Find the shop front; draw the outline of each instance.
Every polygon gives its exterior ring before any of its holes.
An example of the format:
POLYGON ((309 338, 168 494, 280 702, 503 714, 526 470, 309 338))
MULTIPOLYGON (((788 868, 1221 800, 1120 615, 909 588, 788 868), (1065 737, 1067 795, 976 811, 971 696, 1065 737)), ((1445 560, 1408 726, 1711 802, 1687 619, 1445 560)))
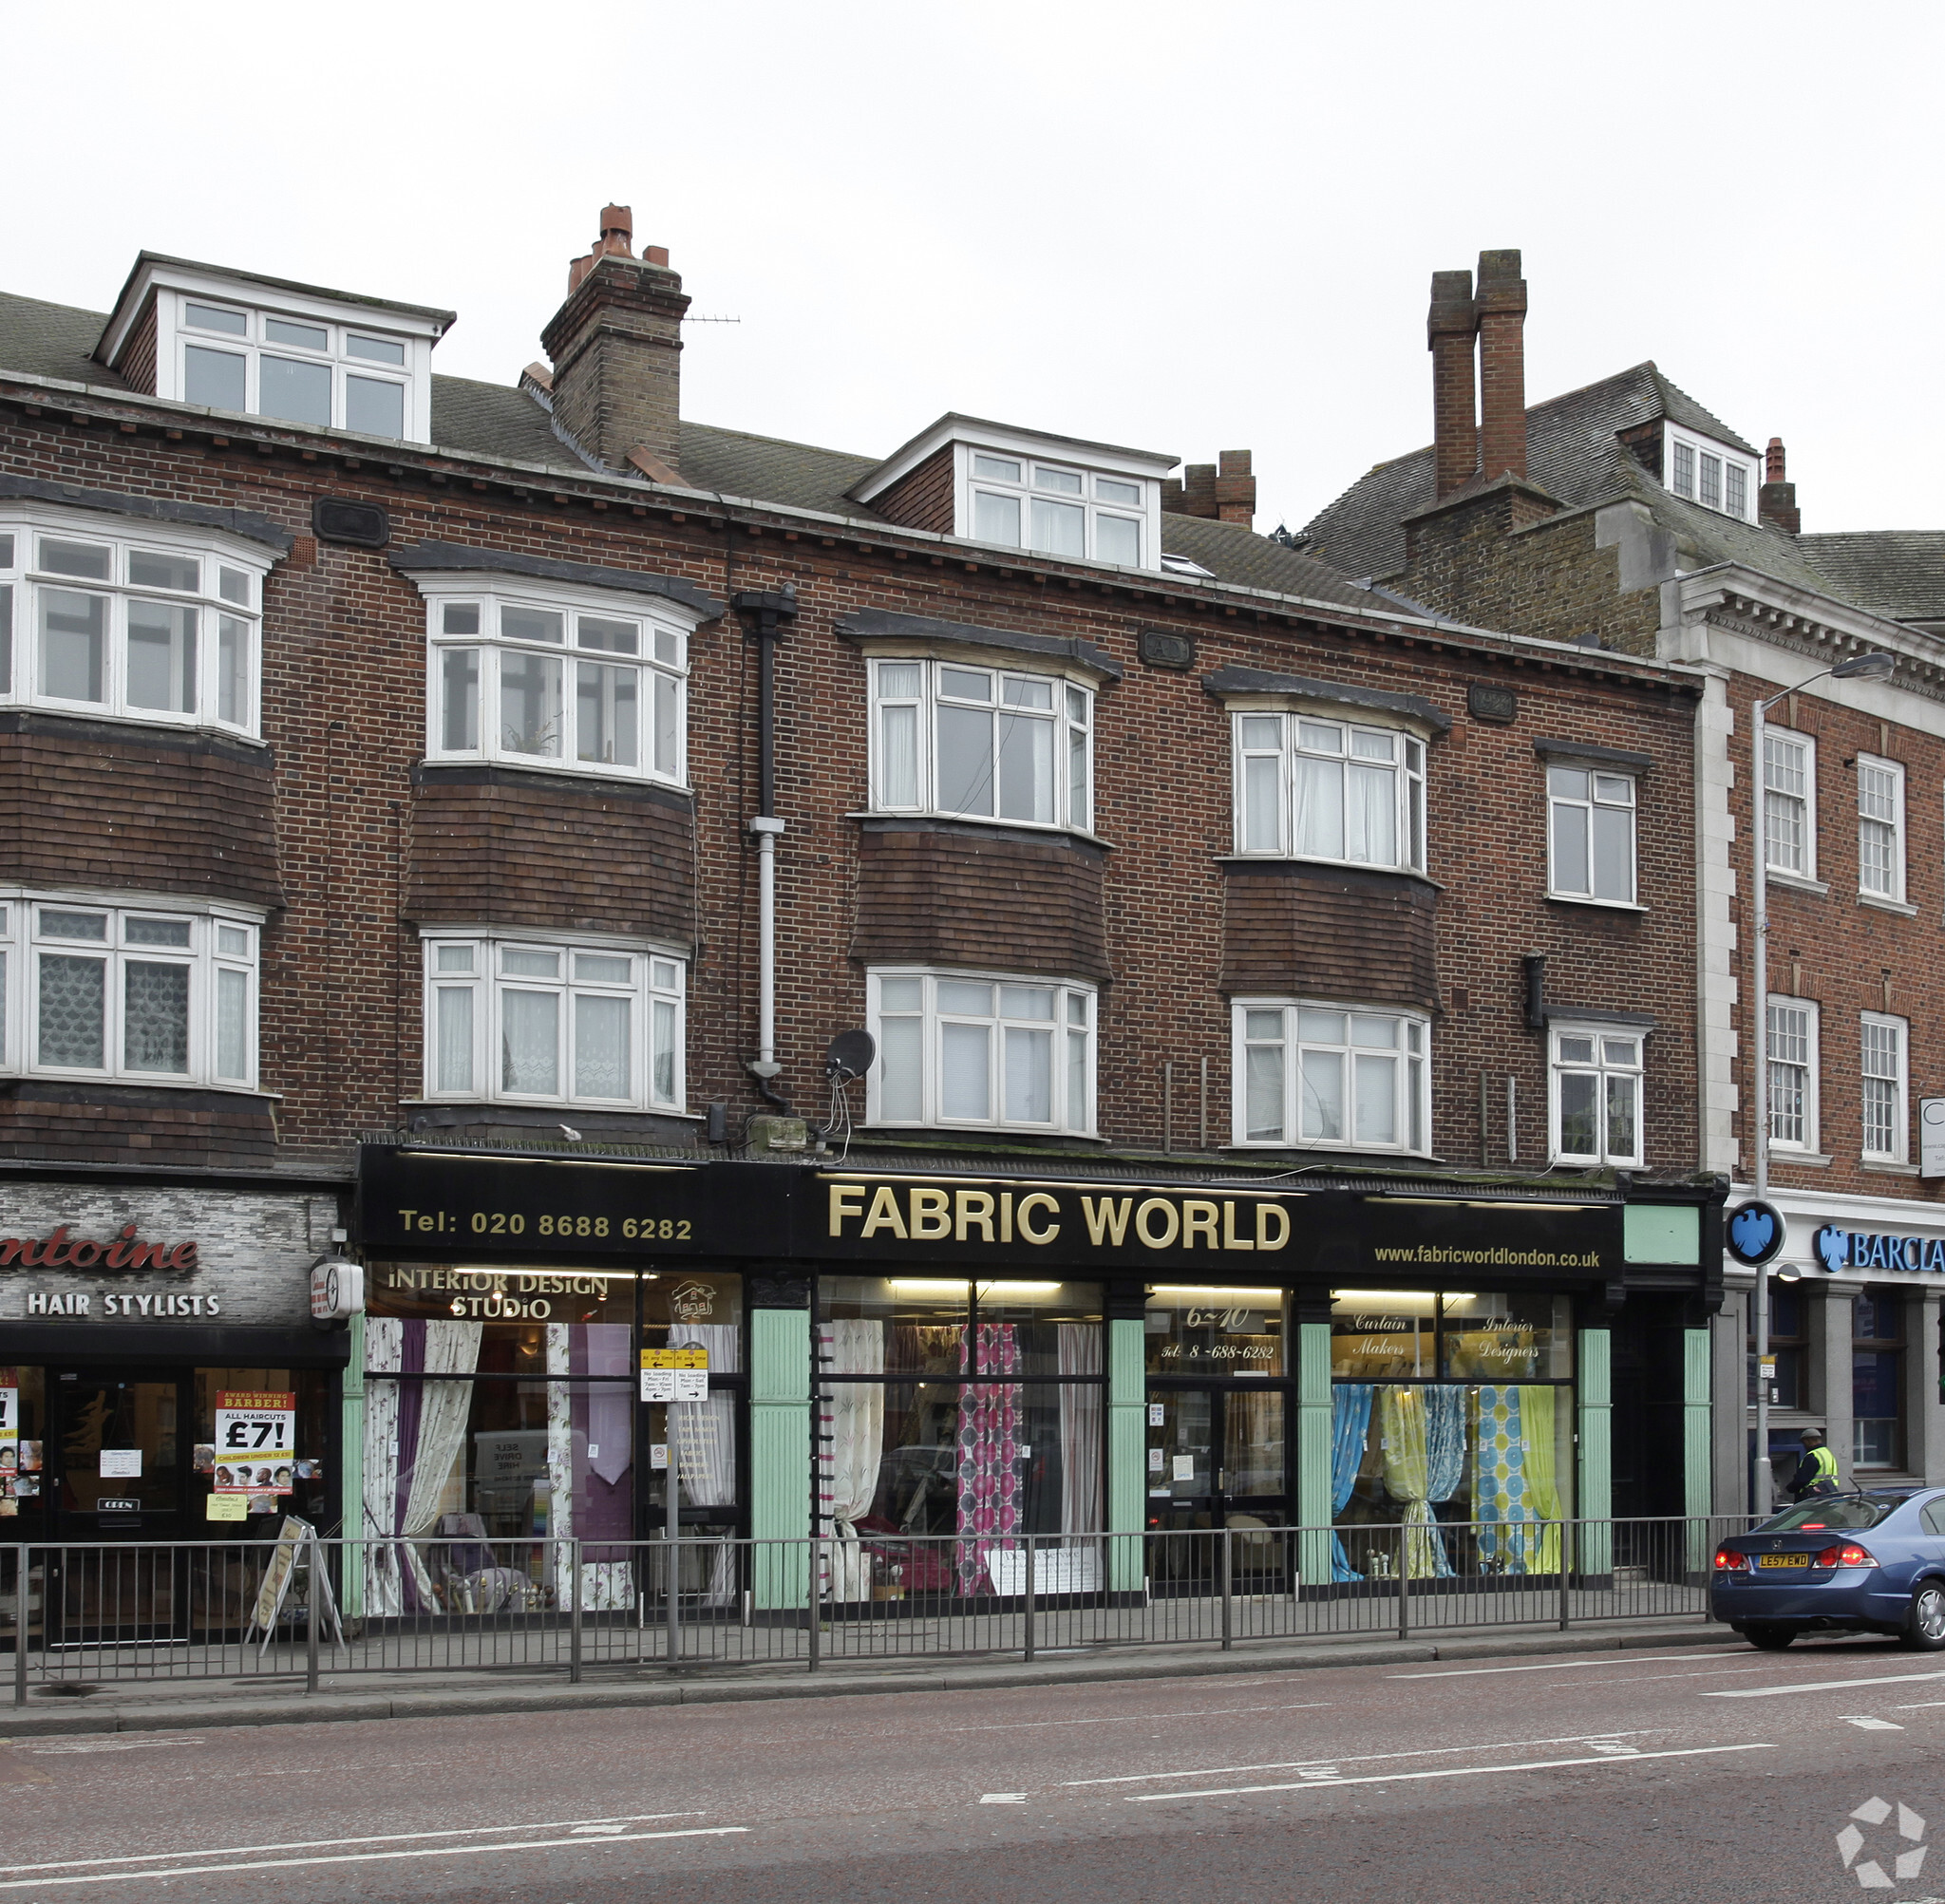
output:
MULTIPOLYGON (((653 1538, 667 1526, 667 1448, 673 1440, 681 1530, 823 1542, 830 1598, 893 1602, 916 1589, 972 1599, 1016 1593, 1029 1536, 1060 1591, 1133 1590, 1146 1577, 1135 1535, 1230 1530, 1245 1567, 1313 1589, 1387 1576, 1399 1544, 1369 1531, 1407 1523, 1411 1574, 1558 1572, 1558 1521, 1612 1515, 1612 1332, 1637 1300, 1677 1317, 1656 1379, 1678 1397, 1673 1513, 1709 1512, 1706 1318, 1719 1295, 1719 1190, 1440 1194, 1213 1182, 879 1172, 778 1163, 514 1162, 493 1153, 372 1145, 362 1163, 360 1229, 371 1295, 362 1332, 362 1522, 368 1536, 425 1555, 442 1544, 572 1534, 586 1543, 653 1538), (630 1380, 653 1350, 704 1350, 707 1399, 643 1402, 630 1380)), ((777 1556, 750 1583, 755 1607, 803 1605, 802 1573, 777 1556)), ((583 1544, 586 1604, 632 1591, 617 1566, 583 1544)), ((409 1557, 371 1610, 438 1596, 409 1557)))

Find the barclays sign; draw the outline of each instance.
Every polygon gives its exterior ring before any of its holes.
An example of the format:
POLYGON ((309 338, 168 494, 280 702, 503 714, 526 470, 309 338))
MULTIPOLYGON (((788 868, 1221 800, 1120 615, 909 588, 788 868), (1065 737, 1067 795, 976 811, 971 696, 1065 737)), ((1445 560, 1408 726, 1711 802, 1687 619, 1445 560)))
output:
POLYGON ((1945 1237, 1846 1230, 1827 1223, 1814 1232, 1813 1244, 1820 1266, 1829 1272, 1876 1269, 1945 1274, 1945 1237))

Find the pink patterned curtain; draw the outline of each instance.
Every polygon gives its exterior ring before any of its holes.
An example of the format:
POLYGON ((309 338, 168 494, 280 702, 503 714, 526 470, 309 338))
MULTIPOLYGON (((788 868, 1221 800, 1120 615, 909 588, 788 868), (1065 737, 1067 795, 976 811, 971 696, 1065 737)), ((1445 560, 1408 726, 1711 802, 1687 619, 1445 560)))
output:
MULTIPOLYGON (((972 1384, 961 1390, 958 1440, 957 1573, 961 1593, 972 1593, 990 1579, 988 1557, 993 1551, 1011 1551, 1023 1518, 1022 1393, 1015 1381, 972 1384)), ((1017 1377, 1022 1367, 1016 1330, 1013 1324, 982 1324, 961 1335, 960 1373, 1017 1377)))

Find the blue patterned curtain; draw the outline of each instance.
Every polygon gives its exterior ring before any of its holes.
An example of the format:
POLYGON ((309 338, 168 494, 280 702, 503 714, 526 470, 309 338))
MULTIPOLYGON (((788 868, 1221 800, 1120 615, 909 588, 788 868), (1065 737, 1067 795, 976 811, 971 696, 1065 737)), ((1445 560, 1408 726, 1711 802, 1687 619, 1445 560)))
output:
MULTIPOLYGON (((1371 1384, 1338 1384, 1333 1386, 1333 1417, 1331 1495, 1333 1518, 1346 1507, 1352 1492, 1367 1442, 1374 1390, 1371 1384)), ((1335 1582, 1349 1582, 1364 1578, 1350 1565, 1339 1536, 1332 1532, 1332 1577, 1335 1582)))
POLYGON ((1527 1495, 1519 1386, 1482 1384, 1477 1392, 1478 1423, 1474 1454, 1473 1512, 1479 1527, 1479 1551, 1482 1560, 1498 1560, 1500 1572, 1525 1574, 1530 1536, 1518 1524, 1537 1518, 1527 1495))
MULTIPOLYGON (((1427 1462, 1427 1499, 1433 1503, 1446 1501, 1457 1491, 1464 1476, 1466 1391, 1459 1386, 1426 1386, 1424 1390, 1426 1424, 1427 1462)), ((1451 1572, 1442 1535, 1435 1535, 1439 1559, 1445 1563, 1437 1569, 1442 1575, 1451 1572)))

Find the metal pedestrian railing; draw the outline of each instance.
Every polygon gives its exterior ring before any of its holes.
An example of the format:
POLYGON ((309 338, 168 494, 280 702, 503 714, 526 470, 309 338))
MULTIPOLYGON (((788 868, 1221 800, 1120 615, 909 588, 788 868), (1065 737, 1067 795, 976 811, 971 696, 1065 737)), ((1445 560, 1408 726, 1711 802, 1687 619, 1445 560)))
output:
POLYGON ((702 1536, 670 1542, 342 1540, 288 1522, 280 1538, 239 1542, 35 1544, 0 1548, 0 1628, 15 1702, 116 1681, 230 1680, 318 1687, 324 1675, 626 1671, 828 1666, 1012 1654, 1025 1660, 1117 1647, 1211 1646, 1365 1635, 1399 1638, 1461 1630, 1579 1626, 1646 1617, 1708 1619, 1708 1565, 1717 1539, 1748 1525, 1747 1516, 1680 1518, 1272 1526, 1078 1536, 858 1536, 768 1540, 702 1536))

